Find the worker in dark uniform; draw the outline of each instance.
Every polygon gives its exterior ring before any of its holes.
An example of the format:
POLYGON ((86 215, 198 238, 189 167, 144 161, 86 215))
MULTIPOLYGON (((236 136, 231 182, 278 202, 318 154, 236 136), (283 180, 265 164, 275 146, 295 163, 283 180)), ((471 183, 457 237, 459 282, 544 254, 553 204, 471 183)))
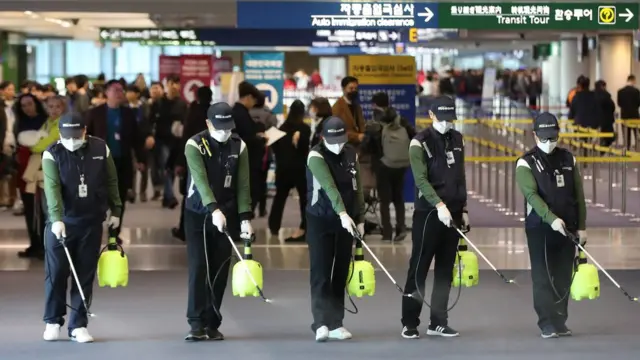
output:
POLYGON ((534 120, 534 133, 537 146, 527 152, 516 162, 516 181, 525 198, 526 210, 525 226, 530 258, 533 289, 534 307, 539 319, 538 323, 543 338, 553 338, 572 335, 566 325, 569 290, 571 286, 575 244, 567 237, 568 233, 577 234, 581 241, 586 241, 586 208, 582 180, 575 158, 572 153, 565 149, 557 147, 559 135, 558 119, 550 113, 542 113, 534 120))
POLYGON ((340 118, 330 117, 324 122, 322 132, 323 141, 311 149, 307 162, 307 241, 309 245, 311 301, 313 320, 312 329, 316 334, 316 341, 325 341, 329 339, 342 340, 350 339, 353 335, 343 327, 345 289, 352 252, 353 238, 356 228, 360 235, 364 234, 364 203, 357 152, 355 148, 346 144, 348 140, 344 122, 340 118))
MULTIPOLYGON (((448 303, 459 236, 455 227, 469 228, 469 221, 467 210, 467 193, 464 160, 464 142, 461 133, 453 129, 453 122, 456 118, 455 102, 450 96, 441 96, 433 100, 429 114, 434 124, 416 135, 410 143, 409 150, 410 163, 416 186, 415 210, 413 216, 412 239, 412 249, 405 289, 406 294, 411 294, 418 290, 425 297, 425 282, 430 265, 435 256, 434 284, 432 292, 430 322, 426 334, 435 336, 454 337, 460 334, 448 325, 448 303)), ((419 338, 418 326, 423 303, 413 298, 403 296, 402 311, 403 337, 409 339, 419 338)))
POLYGON ((246 145, 236 134, 231 134, 235 126, 231 108, 228 104, 220 102, 209 106, 206 122, 208 129, 193 136, 185 144, 185 155, 188 169, 184 221, 188 260, 188 301, 187 316, 191 329, 185 340, 189 341, 206 340, 224 340, 223 336, 218 329, 221 323, 220 307, 227 283, 232 246, 224 232, 228 230, 232 235, 239 232, 242 239, 251 239, 253 231, 250 221, 252 214, 249 178, 249 157, 246 145))
MULTIPOLYGON (((77 115, 65 114, 59 121, 60 141, 52 145, 43 153, 42 162, 47 209, 47 220, 45 234, 45 306, 44 321, 46 325, 43 337, 46 341, 58 341, 66 312, 67 285, 70 274, 70 265, 60 240, 64 240, 69 251, 84 294, 90 304, 101 243, 102 235, 102 225, 109 209, 110 215, 107 226, 114 228, 119 227, 122 205, 119 193, 116 168, 109 149, 104 141, 98 138, 86 135, 86 128, 82 119, 77 115)), ((87 310, 84 306, 76 283, 72 281, 70 295, 72 312, 69 320, 68 333, 72 340, 82 343, 94 342, 87 329, 87 310)))

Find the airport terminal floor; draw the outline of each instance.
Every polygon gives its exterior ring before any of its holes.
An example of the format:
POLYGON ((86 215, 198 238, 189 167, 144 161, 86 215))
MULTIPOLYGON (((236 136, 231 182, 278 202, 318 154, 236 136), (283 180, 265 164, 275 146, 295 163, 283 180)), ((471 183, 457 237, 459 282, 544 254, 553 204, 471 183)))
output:
MULTIPOLYGON (((503 269, 507 277, 515 279, 515 284, 506 284, 480 259, 480 286, 462 289, 459 303, 450 313, 450 323, 462 336, 452 339, 423 337, 416 341, 401 338, 400 310, 401 296, 381 271, 377 272, 376 296, 354 299, 359 311, 358 315, 346 314, 345 325, 355 336, 346 342, 315 343, 311 329, 307 245, 282 242, 297 225, 298 211, 293 197, 288 202, 280 237, 269 237, 265 219, 256 220, 257 239, 254 253, 265 269, 265 294, 274 301, 270 304, 255 298, 234 298, 228 288, 222 308, 224 341, 189 343, 182 341, 188 329, 185 316, 187 289, 186 250, 182 242, 171 237, 170 228, 176 221, 179 212, 161 209, 158 203, 134 203, 126 216, 123 237, 132 270, 128 288, 96 288, 91 309, 96 315, 91 321, 90 329, 97 341, 92 344, 76 344, 64 339, 56 343, 42 342, 43 262, 20 259, 15 254, 26 246, 28 238, 21 219, 6 212, 0 215, 0 300, 0 358, 15 360, 39 358, 56 359, 230 359, 395 359, 416 358, 497 360, 516 359, 637 359, 640 351, 637 328, 640 317, 640 304, 628 301, 601 273, 602 294, 599 300, 570 303, 569 325, 574 333, 574 337, 549 340, 540 339, 533 308, 528 253, 521 222, 482 199, 472 198, 469 206, 473 229, 468 236, 498 269, 503 269)), ((622 219, 593 206, 589 208, 589 250, 633 296, 640 292, 640 258, 639 231, 629 217, 622 219)), ((371 235, 367 237, 372 249, 400 283, 405 282, 411 239, 395 244, 382 242, 379 236, 371 235)), ((639 193, 629 192, 629 203, 638 203, 639 193)), ((423 311, 422 334, 426 329, 428 311, 423 311)), ((458 288, 452 288, 450 303, 456 298, 458 288)), ((426 289, 432 289, 429 278, 426 289)))

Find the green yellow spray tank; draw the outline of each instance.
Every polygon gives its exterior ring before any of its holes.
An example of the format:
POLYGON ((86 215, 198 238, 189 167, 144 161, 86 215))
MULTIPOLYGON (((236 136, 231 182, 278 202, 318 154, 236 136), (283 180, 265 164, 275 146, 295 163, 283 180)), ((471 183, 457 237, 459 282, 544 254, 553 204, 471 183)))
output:
POLYGON ((245 241, 244 248, 243 261, 237 262, 234 266, 232 272, 232 292, 234 296, 243 297, 261 297, 260 289, 263 287, 263 269, 260 263, 253 259, 253 256, 250 241, 245 241), (256 283, 254 283, 248 273, 250 273, 256 283))
POLYGON ((120 286, 125 287, 128 285, 129 273, 128 259, 122 246, 117 243, 117 236, 114 229, 109 229, 109 236, 108 243, 101 251, 99 258, 97 273, 99 286, 103 288, 107 286, 113 288, 120 286))

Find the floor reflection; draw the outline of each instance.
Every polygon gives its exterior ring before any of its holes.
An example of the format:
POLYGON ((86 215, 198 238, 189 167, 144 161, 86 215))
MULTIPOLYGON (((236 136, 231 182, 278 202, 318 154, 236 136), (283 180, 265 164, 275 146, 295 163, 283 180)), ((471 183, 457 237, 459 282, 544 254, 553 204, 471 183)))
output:
MULTIPOLYGON (((128 228, 121 234, 129 257, 131 270, 152 271, 186 269, 186 249, 184 243, 171 237, 169 229, 139 228, 132 229, 128 228)), ((529 261, 524 231, 519 228, 496 229, 485 228, 473 230, 468 236, 497 268, 514 270, 529 269, 529 261)), ((640 269, 640 245, 637 241, 640 229, 628 228, 620 229, 596 229, 589 232, 589 244, 587 248, 604 267, 611 269, 640 269)), ((257 230, 257 238, 254 248, 255 257, 266 269, 282 269, 287 270, 308 269, 308 256, 306 244, 302 243, 293 244, 283 242, 295 229, 283 229, 278 237, 268 235, 266 229, 257 230)), ((19 271, 42 268, 42 262, 22 259, 16 256, 17 252, 27 246, 27 235, 25 230, 0 230, 0 270, 19 271)), ((388 269, 406 269, 411 247, 411 238, 396 244, 381 241, 380 237, 374 235, 367 238, 370 247, 388 269)), ((480 260, 481 269, 489 269, 488 265, 480 260)))

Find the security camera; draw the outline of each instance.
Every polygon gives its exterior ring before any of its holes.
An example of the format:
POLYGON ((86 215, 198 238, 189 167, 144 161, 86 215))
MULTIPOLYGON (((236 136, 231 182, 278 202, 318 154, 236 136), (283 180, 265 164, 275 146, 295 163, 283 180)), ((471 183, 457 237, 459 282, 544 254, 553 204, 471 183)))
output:
POLYGON ((74 19, 70 19, 70 22, 75 26, 79 24, 80 19, 78 18, 72 18, 74 19))
POLYGON ((525 38, 525 34, 524 33, 520 33, 519 35, 521 40, 524 40, 525 38))

